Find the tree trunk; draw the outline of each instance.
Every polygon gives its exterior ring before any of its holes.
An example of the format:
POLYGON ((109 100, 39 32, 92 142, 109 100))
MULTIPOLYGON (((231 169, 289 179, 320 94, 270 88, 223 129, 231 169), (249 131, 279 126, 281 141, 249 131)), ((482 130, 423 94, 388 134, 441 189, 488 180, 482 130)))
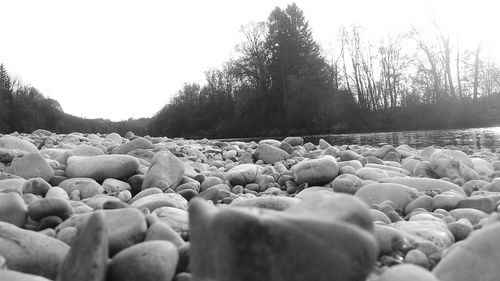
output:
POLYGON ((458 94, 459 98, 463 98, 462 88, 461 84, 460 69, 460 58, 459 45, 457 41, 457 58, 456 62, 457 70, 457 78, 458 94))
POLYGON ((477 48, 476 50, 474 68, 474 73, 473 92, 473 102, 476 103, 477 101, 478 94, 479 72, 479 56, 481 48, 481 43, 480 43, 477 48))

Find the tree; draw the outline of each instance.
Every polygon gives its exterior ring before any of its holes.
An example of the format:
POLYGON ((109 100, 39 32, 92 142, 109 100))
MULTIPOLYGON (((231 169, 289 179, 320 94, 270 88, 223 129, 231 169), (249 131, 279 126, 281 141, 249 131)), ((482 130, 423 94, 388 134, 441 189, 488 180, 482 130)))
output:
POLYGON ((314 119, 316 114, 310 109, 318 108, 321 104, 321 95, 325 93, 325 89, 328 83, 327 65, 321 54, 319 46, 314 40, 311 31, 302 11, 294 4, 290 4, 284 11, 278 7, 269 15, 268 26, 269 31, 266 44, 270 52, 271 93, 272 99, 281 116, 282 123, 281 127, 282 133, 288 133, 293 125, 299 127, 306 126, 305 121, 314 119))
POLYGON ((478 96, 479 80, 479 69, 480 61, 479 57, 481 49, 481 43, 479 43, 476 49, 475 56, 474 69, 474 73, 473 92, 473 100, 475 104, 477 101, 478 96))

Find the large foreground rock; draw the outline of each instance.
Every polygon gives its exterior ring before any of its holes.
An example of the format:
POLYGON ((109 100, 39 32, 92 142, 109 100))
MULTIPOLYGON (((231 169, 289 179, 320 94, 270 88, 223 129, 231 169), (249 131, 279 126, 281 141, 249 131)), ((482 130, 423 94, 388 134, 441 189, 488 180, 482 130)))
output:
POLYGON ((129 177, 136 173, 139 166, 139 162, 135 157, 127 155, 102 155, 98 156, 95 156, 84 158, 68 166, 66 170, 66 175, 70 178, 91 178, 99 182, 101 182, 108 178, 120 179, 129 177))
POLYGON ((500 233, 500 223, 495 223, 473 233, 465 240, 453 246, 437 265, 434 269, 433 272, 440 281, 465 281, 474 280, 491 281, 498 280, 500 273, 500 268, 497 263, 500 259, 500 245, 498 242, 498 233, 500 233))
POLYGON ((56 278, 60 264, 61 264, 69 249, 69 246, 58 240, 36 232, 22 229, 8 223, 0 222, 0 255, 6 259, 6 264, 9 269, 26 273, 42 276, 52 280, 56 278))
POLYGON ((86 223, 81 225, 76 236, 73 240, 71 248, 61 265, 58 276, 57 281, 84 281, 88 280, 95 281, 106 281, 106 266, 108 259, 108 239, 106 231, 105 220, 103 213, 98 211, 91 214, 86 223))
POLYGON ((325 280, 364 280, 372 267, 378 252, 374 235, 358 226, 340 220, 331 221, 301 217, 272 210, 239 208, 216 208, 202 199, 193 199, 189 208, 191 253, 191 270, 194 280, 242 281, 251 280, 271 280, 275 281, 314 280, 318 281, 325 280))

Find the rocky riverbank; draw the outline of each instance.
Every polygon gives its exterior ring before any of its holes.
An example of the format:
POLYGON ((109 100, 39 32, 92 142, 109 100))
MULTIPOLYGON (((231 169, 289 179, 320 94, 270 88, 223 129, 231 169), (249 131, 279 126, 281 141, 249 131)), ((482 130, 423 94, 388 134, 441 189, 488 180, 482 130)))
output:
POLYGON ((487 150, 472 150, 467 147, 430 147, 418 150, 405 145, 374 147, 355 145, 330 144, 321 139, 318 144, 306 143, 300 137, 254 142, 225 142, 210 140, 191 140, 136 136, 130 132, 123 136, 116 134, 55 134, 42 129, 29 134, 0 135, 0 280, 126 280, 288 280, 368 280, 372 281, 415 280, 497 280, 500 272, 497 262, 500 258, 500 247, 496 241, 500 228, 497 203, 500 198, 500 154, 487 150))

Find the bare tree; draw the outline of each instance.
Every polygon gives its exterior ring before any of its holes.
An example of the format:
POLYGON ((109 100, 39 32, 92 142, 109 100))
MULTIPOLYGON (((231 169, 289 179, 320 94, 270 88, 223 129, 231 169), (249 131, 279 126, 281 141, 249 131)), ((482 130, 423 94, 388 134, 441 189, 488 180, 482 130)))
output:
POLYGON ((478 94, 479 78, 479 67, 480 61, 479 57, 481 49, 481 43, 479 43, 475 53, 474 72, 473 94, 473 102, 476 103, 477 101, 478 94))
POLYGON ((436 103, 442 99, 440 91, 441 89, 441 66, 438 54, 435 50, 434 46, 430 44, 423 40, 420 34, 415 27, 411 30, 415 36, 417 45, 419 49, 423 52, 428 64, 428 68, 426 65, 427 64, 420 60, 420 56, 417 55, 417 60, 420 64, 416 67, 427 76, 425 80, 432 85, 431 102, 436 103))
POLYGON ((457 77, 458 95, 459 98, 463 98, 462 86, 461 82, 460 69, 460 55, 459 44, 457 40, 457 50, 456 61, 457 77))

